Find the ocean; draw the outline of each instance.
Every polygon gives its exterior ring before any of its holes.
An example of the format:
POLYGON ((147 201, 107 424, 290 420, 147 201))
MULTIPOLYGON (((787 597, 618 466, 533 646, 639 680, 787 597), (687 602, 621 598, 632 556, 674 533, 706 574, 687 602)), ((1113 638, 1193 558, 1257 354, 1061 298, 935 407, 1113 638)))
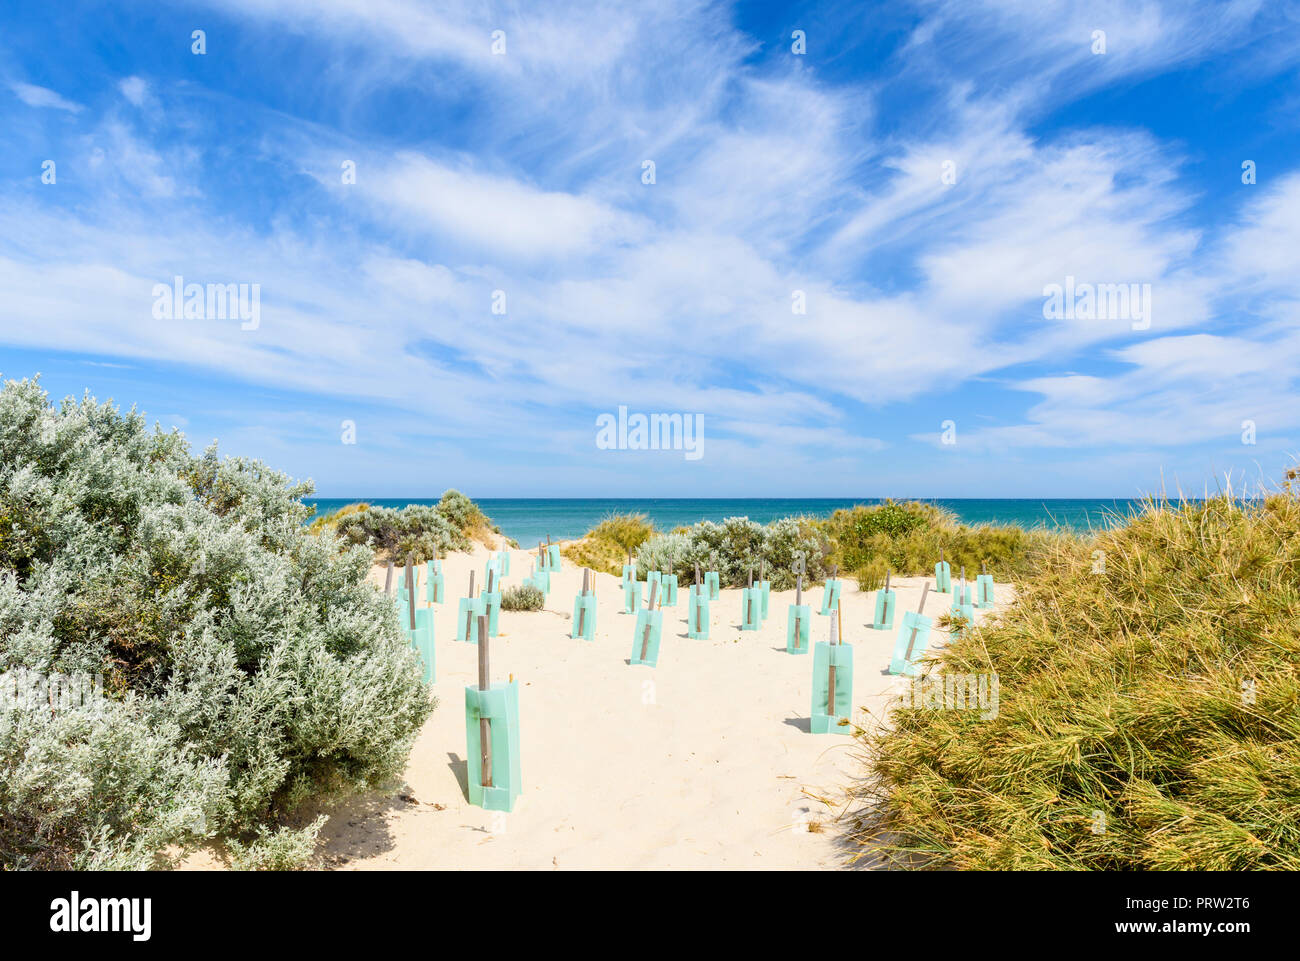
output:
MULTIPOLYGON (((548 537, 560 540, 578 538, 610 513, 644 513, 660 531, 705 520, 720 521, 731 516, 745 516, 762 524, 790 515, 827 516, 836 509, 883 502, 879 499, 757 498, 686 499, 634 498, 484 498, 475 500, 501 530, 526 548, 548 537)), ((966 524, 994 523, 1033 527, 1062 527, 1083 531, 1108 526, 1136 511, 1141 501, 1121 499, 923 499, 947 508, 966 524)), ((362 500, 372 505, 399 508, 412 504, 436 504, 439 498, 307 498, 306 503, 315 505, 317 513, 327 513, 362 500)))

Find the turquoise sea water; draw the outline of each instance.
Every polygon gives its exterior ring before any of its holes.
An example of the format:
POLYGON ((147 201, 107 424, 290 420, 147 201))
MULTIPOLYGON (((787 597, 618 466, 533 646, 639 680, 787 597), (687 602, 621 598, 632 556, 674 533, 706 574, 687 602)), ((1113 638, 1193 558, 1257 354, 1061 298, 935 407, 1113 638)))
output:
MULTIPOLYGON (((579 537, 607 515, 614 513, 643 513, 662 531, 704 520, 720 521, 731 516, 744 516, 761 523, 792 515, 829 515, 833 510, 858 504, 880 503, 880 499, 773 499, 769 498, 693 499, 588 498, 566 499, 487 498, 475 499, 497 526, 523 546, 532 546, 549 535, 557 540, 579 537)), ((1014 524, 1024 527, 1066 527, 1082 531, 1107 526, 1135 511, 1140 502, 1133 500, 1095 499, 935 499, 930 502, 945 506, 967 524, 990 523, 1014 524)), ((435 504, 439 498, 389 498, 371 499, 361 497, 341 499, 308 498, 320 514, 362 500, 373 505, 400 508, 410 504, 435 504)))

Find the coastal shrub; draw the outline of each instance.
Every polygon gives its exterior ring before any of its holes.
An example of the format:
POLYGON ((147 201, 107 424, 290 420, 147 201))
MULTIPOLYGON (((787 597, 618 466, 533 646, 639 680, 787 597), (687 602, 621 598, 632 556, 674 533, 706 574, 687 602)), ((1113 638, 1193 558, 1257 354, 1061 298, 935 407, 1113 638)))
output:
POLYGON ((925 502, 887 502, 877 505, 861 505, 836 511, 818 523, 834 544, 833 560, 844 571, 881 571, 886 567, 899 577, 932 574, 941 549, 956 578, 963 565, 971 581, 985 563, 998 579, 1017 580, 1032 572, 1037 555, 1061 534, 1044 529, 1027 529, 1012 525, 963 525, 946 509, 925 502))
POLYGON ((346 544, 369 546, 374 550, 378 559, 404 563, 405 556, 410 553, 418 564, 453 551, 468 551, 471 545, 469 537, 445 517, 437 505, 409 505, 403 508, 372 507, 344 515, 335 526, 335 531, 346 544))
POLYGON ((793 571, 796 553, 804 553, 807 572, 804 585, 821 582, 825 577, 831 542, 813 520, 787 517, 764 526, 745 517, 732 517, 720 523, 704 521, 681 533, 662 534, 648 539, 636 552, 639 576, 652 569, 677 574, 687 584, 693 579, 696 561, 703 571, 716 570, 723 586, 734 587, 746 585, 751 569, 756 580, 763 565, 775 591, 794 588, 795 578, 793 571))
MULTIPOLYGON (((402 772, 414 737, 433 708, 415 652, 400 635, 391 602, 366 582, 373 552, 307 534, 305 497, 312 490, 253 460, 218 456, 215 446, 194 457, 180 432, 149 431, 142 416, 87 398, 53 407, 36 381, 9 381, 0 395, 0 698, 0 867, 141 869, 170 861, 215 835, 251 843, 303 800, 378 784, 402 772), (53 697, 69 679, 95 679, 86 697, 53 697)), ((288 829, 277 832, 276 847, 294 847, 288 829)))
POLYGON ((654 534, 654 528, 644 514, 625 513, 607 515, 581 539, 562 546, 562 554, 580 568, 585 567, 599 572, 620 575, 629 552, 634 552, 654 534))
POLYGON ((986 869, 1217 870, 1300 868, 1300 531, 1300 506, 1294 470, 1284 490, 1245 504, 1227 497, 1178 504, 1151 503, 1127 524, 1086 538, 1053 539, 1012 606, 964 639, 954 639, 931 665, 946 675, 996 675, 1000 685, 996 711, 937 709, 899 704, 885 723, 858 734, 866 775, 853 792, 859 804, 848 827, 866 855, 892 857, 899 866, 986 869))
POLYGON ((501 605, 502 610, 521 611, 537 611, 543 608, 545 600, 544 592, 535 586, 521 584, 508 587, 502 592, 501 605))

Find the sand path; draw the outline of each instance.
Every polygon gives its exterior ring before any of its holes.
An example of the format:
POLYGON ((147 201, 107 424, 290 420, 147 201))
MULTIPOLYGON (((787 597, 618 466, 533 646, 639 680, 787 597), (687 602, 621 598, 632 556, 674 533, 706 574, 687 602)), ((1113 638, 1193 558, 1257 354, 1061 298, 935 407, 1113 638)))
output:
MULTIPOLYGON (((333 816, 322 832, 324 866, 337 869, 442 868, 682 868, 808 869, 843 866, 846 855, 832 821, 836 811, 815 798, 834 798, 859 770, 850 736, 809 734, 812 657, 785 653, 786 612, 795 592, 772 592, 767 623, 757 632, 740 631, 740 590, 725 590, 713 607, 710 640, 686 638, 686 590, 666 612, 658 667, 629 666, 635 616, 623 614, 619 578, 597 574, 598 628, 594 642, 570 639, 571 613, 582 575, 566 558, 542 612, 502 612, 491 655, 494 680, 518 679, 523 792, 511 814, 484 811, 467 801, 464 687, 477 679, 476 646, 454 641, 455 600, 466 593, 471 568, 480 586, 487 549, 479 546, 472 554, 457 554, 444 560, 450 603, 435 606, 438 707, 414 745, 401 789, 365 795, 325 810, 333 816)), ((875 598, 846 579, 844 640, 854 647, 854 705, 877 718, 900 682, 886 672, 896 632, 869 629, 875 598)), ((924 578, 894 579, 902 609, 916 609, 924 578)), ((813 641, 828 639, 829 618, 817 616, 821 587, 804 594, 813 607, 813 641)), ((530 555, 516 549, 505 585, 519 584, 529 571, 530 555)), ((950 596, 930 594, 926 612, 936 616, 950 604, 950 596)), ((999 583, 999 609, 1013 592, 999 583)), ((217 866, 202 854, 190 866, 217 866)), ((376 567, 371 577, 382 586, 383 571, 376 567)), ((947 639, 936 630, 931 647, 947 639)))

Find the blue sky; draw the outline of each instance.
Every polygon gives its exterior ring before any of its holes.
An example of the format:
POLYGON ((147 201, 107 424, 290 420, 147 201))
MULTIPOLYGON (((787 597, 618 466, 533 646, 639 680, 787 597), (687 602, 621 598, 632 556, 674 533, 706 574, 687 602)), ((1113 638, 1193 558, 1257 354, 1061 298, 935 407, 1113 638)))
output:
POLYGON ((388 0, 238 0, 156 3, 7 4, 0 16, 0 375, 41 377, 50 393, 111 397, 190 437, 315 480, 321 496, 428 496, 453 485, 476 496, 1130 496, 1164 486, 1199 493, 1224 477, 1276 480, 1300 447, 1300 7, 1291 3, 683 3, 467 4, 388 0), (702 414, 704 453, 598 449, 595 418, 623 405, 633 412, 702 414), (258 328, 223 318, 156 318, 153 289, 179 275, 196 284, 259 284, 258 328), (1076 283, 1150 285, 1150 321, 1044 317, 1045 288, 1076 283))

